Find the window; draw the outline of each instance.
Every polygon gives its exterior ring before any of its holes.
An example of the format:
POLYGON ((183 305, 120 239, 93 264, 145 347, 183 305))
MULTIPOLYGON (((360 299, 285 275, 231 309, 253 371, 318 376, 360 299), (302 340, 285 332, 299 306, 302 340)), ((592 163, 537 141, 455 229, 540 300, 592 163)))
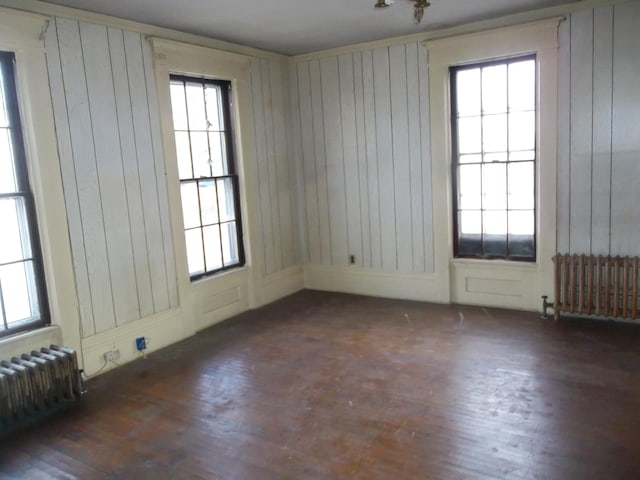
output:
POLYGON ((0 52, 0 227, 1 231, 0 238, 0 336, 6 335, 48 323, 49 318, 44 281, 43 265, 39 246, 34 203, 28 179, 25 152, 20 121, 14 71, 14 54, 10 52, 0 52))
POLYGON ((454 193, 454 256, 459 257, 496 258, 513 260, 536 261, 535 235, 536 89, 536 62, 534 55, 505 60, 450 67, 452 114, 452 138, 454 193))
POLYGON ((239 187, 234 158, 233 139, 231 128, 231 83, 226 81, 170 75, 170 90, 184 227, 189 272, 192 280, 224 270, 244 265, 244 257, 239 202, 239 187))

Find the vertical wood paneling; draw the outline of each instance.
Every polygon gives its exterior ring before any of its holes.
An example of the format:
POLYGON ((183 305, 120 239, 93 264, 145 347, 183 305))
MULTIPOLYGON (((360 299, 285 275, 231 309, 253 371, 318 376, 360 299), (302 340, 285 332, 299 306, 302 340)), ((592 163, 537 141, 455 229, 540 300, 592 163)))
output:
POLYGON ((637 180, 640 176, 640 128, 636 120, 640 115, 640 98, 637 94, 637 73, 640 68, 640 38, 636 32, 640 19, 640 2, 628 3, 576 12, 560 26, 559 91, 557 250, 562 252, 581 253, 635 255, 640 251, 636 238, 640 235, 640 214, 637 208, 640 198, 637 180))
POLYGON ((147 237, 147 245, 150 264, 152 293, 155 311, 162 311, 168 308, 169 301, 166 265, 164 259, 164 252, 162 224, 160 217, 160 212, 157 185, 157 167, 154 156, 144 68, 144 61, 142 53, 142 39, 140 34, 124 31, 124 40, 133 116, 136 147, 138 154, 138 169, 147 237))
POLYGON ((394 157, 392 131, 393 123, 391 108, 391 94, 389 56, 389 48, 378 48, 373 51, 374 93, 374 101, 376 116, 376 143, 378 158, 378 178, 379 188, 378 192, 380 209, 381 233, 382 268, 388 270, 396 270, 398 265, 396 237, 395 196, 394 185, 394 157))
POLYGON ((408 113, 408 88, 406 54, 405 45, 400 45, 389 48, 389 60, 391 95, 391 118, 393 176, 394 204, 395 212, 395 236, 397 264, 398 271, 409 272, 413 270, 412 218, 413 218, 411 201, 412 193, 412 184, 410 174, 410 147, 408 113))
POLYGON ((64 193, 72 255, 81 324, 81 336, 86 337, 95 334, 95 327, 93 315, 93 305, 89 280, 86 249, 85 249, 79 196, 73 156, 73 151, 66 99, 65 99, 62 68, 57 33, 59 21, 55 20, 48 27, 45 41, 47 64, 57 138, 59 156, 64 193))
MULTIPOLYGON (((266 141, 267 137, 265 115, 263 104, 263 85, 261 59, 253 59, 251 66, 252 99, 255 153, 258 170, 258 194, 260 202, 261 235, 257 240, 263 245, 268 246, 273 238, 273 220, 271 214, 271 198, 269 184, 269 176, 266 141)), ((265 273, 275 271, 275 248, 263 248, 263 254, 264 264, 262 268, 265 273)))
POLYGON ((287 127, 287 131, 291 131, 290 139, 291 143, 290 165, 296 174, 291 176, 295 179, 294 200, 294 207, 292 211, 293 220, 292 221, 295 226, 295 234, 297 262, 302 263, 307 262, 309 258, 308 254, 307 219, 305 208, 306 202, 304 198, 305 193, 304 186, 304 163, 301 139, 301 128, 300 107, 299 102, 298 73, 296 64, 282 65, 287 70, 286 74, 290 77, 289 84, 289 108, 285 111, 291 113, 285 117, 288 119, 287 127))
POLYGON ((62 94, 66 100, 68 120, 77 186, 77 192, 81 215, 81 222, 93 311, 95 330, 96 334, 116 326, 115 318, 104 223, 90 112, 83 53, 78 22, 72 20, 60 19, 56 22, 57 28, 64 90, 62 94))
POLYGON ((330 230, 331 242, 331 264, 336 265, 347 265, 347 229, 345 191, 345 176, 342 127, 340 106, 341 102, 341 93, 339 87, 339 78, 338 61, 336 57, 331 57, 320 60, 321 91, 323 102, 323 115, 326 164, 329 216, 331 226, 330 230))
POLYGON ((64 19, 55 19, 47 32, 46 43, 49 76, 60 156, 60 163, 80 310, 82 333, 84 338, 177 305, 178 301, 169 219, 163 154, 159 146, 159 117, 149 47, 137 33, 64 19))
POLYGON ((381 216, 379 192, 380 181, 379 170, 379 155, 377 147, 377 114, 375 106, 375 98, 373 56, 373 51, 364 51, 362 55, 363 81, 364 114, 365 118, 365 138, 367 161, 366 181, 368 185, 368 201, 370 216, 370 227, 369 236, 371 256, 369 267, 376 269, 382 268, 382 243, 381 216))
MULTIPOLYGON (((282 264, 283 254, 283 248, 281 238, 281 222, 279 208, 279 182, 277 168, 277 154, 276 152, 277 144, 275 136, 275 125, 273 113, 273 103, 270 64, 268 60, 262 59, 261 66, 263 105, 265 120, 265 126, 266 156, 264 160, 267 170, 267 175, 270 197, 270 212, 272 224, 272 238, 273 242, 272 247, 274 251, 274 271, 278 270, 282 264)), ((268 271, 265 273, 272 273, 272 271, 268 271)))
POLYGON ((360 198, 360 209, 359 216, 360 228, 361 250, 360 258, 355 262, 362 267, 371 267, 371 249, 368 180, 368 164, 365 121, 362 52, 357 52, 352 55, 354 78, 354 103, 356 127, 357 151, 357 168, 358 187, 360 198))
POLYGON ((325 154, 325 130, 323 110, 323 99, 321 81, 320 65, 318 61, 311 61, 310 66, 311 94, 313 119, 313 136, 315 148, 316 174, 316 181, 318 196, 319 228, 320 234, 321 260, 322 264, 330 264, 332 247, 331 242, 331 228, 329 210, 328 188, 327 175, 327 162, 325 154))
POLYGON ((168 307, 178 306, 177 283, 171 229, 167 187, 166 172, 163 158, 161 134, 160 120, 152 59, 151 45, 146 41, 142 41, 142 50, 144 69, 144 75, 147 92, 147 103, 149 115, 152 147, 156 176, 156 191, 161 225, 164 260, 159 254, 156 258, 163 263, 166 269, 166 278, 168 297, 168 307))
POLYGON ((423 194, 421 202, 423 219, 423 228, 425 256, 424 257, 424 272, 434 272, 433 225, 433 207, 432 190, 431 157, 430 150, 431 146, 430 123, 429 85, 428 68, 428 56, 427 49, 418 45, 418 67, 419 83, 418 100, 420 107, 420 140, 421 156, 420 163, 422 171, 422 180, 423 194))
POLYGON ((359 267, 407 272, 424 272, 433 270, 428 85, 426 50, 415 43, 339 55, 297 64, 294 77, 297 81, 298 110, 293 113, 299 120, 304 180, 303 184, 310 262, 344 266, 350 254, 354 254, 359 267))
POLYGON ((321 252, 318 213, 318 189, 316 171, 316 165, 313 122, 310 87, 309 63, 296 64, 298 86, 299 108, 298 113, 299 117, 302 151, 304 199, 306 216, 306 232, 308 255, 308 261, 313 264, 321 264, 321 252))
POLYGON ((123 33, 121 29, 108 28, 108 36, 114 88, 118 93, 115 97, 117 123, 119 131, 120 152, 123 168, 126 173, 124 177, 125 194, 128 206, 128 217, 134 261, 136 286, 141 318, 150 315, 154 312, 149 262, 147 251, 147 242, 142 205, 142 201, 137 164, 138 161, 135 142, 132 108, 130 98, 123 33))
POLYGON ((640 72, 640 36, 637 29, 640 24, 640 2, 632 2, 615 6, 614 17, 613 62, 612 159, 612 182, 614 186, 611 199, 611 254, 636 255, 640 254, 640 208, 640 189, 638 181, 640 177, 640 112, 640 95, 638 95, 638 72, 640 72))
POLYGON ((590 9, 571 14, 571 32, 570 121, 570 175, 571 193, 569 247, 571 252, 591 252, 591 202, 592 140, 593 74, 593 15, 590 9))
POLYGON ((342 161, 344 165, 344 182, 346 205, 346 226, 348 255, 354 255, 356 264, 362 266, 362 238, 360 214, 359 162, 356 120, 354 79, 353 54, 346 54, 338 57, 339 67, 339 78, 340 104, 343 146, 342 161))
MULTIPOLYGON (((110 53, 106 27, 93 24, 80 23, 80 36, 83 50, 90 53, 84 59, 93 140, 95 152, 98 181, 97 183, 104 220, 104 233, 106 241, 107 256, 104 260, 108 262, 110 273, 116 324, 124 323, 140 318, 131 236, 129 227, 128 210, 123 168, 120 150, 112 148, 120 143, 117 120, 115 100, 115 92, 111 67, 110 53)), ((114 325, 103 325, 110 328, 114 325)))
POLYGON ((593 92, 593 136, 592 205, 591 232, 591 254, 608 254, 610 250, 610 236, 611 160, 612 71, 613 27, 613 13, 612 8, 602 8, 594 10, 593 92))
POLYGON ((558 130, 557 137, 558 147, 557 170, 557 217, 556 248, 558 252, 569 252, 570 200, 570 144, 571 140, 570 131, 570 126, 571 63, 571 16, 565 21, 560 23, 559 30, 558 75, 558 130))

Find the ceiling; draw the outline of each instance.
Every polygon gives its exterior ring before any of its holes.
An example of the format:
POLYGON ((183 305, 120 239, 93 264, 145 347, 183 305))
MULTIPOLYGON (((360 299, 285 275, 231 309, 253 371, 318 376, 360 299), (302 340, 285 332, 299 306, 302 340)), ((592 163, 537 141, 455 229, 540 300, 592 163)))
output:
POLYGON ((289 55, 293 55, 335 47, 452 26, 571 2, 575 0, 432 0, 420 25, 413 20, 413 2, 409 0, 396 0, 390 8, 374 9, 375 0, 157 0, 46 0, 52 3, 137 21, 289 55))

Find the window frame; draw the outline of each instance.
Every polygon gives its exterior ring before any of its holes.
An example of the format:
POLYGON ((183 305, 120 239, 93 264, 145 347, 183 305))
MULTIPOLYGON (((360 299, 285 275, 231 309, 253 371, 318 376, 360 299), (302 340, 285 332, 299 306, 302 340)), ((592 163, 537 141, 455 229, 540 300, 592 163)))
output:
MULTIPOLYGON (((538 185, 537 177, 539 156, 538 147, 538 123, 539 119, 538 100, 538 64, 536 52, 453 65, 449 66, 450 118, 451 146, 451 186, 452 196, 453 258, 465 259, 501 260, 530 263, 536 263, 538 254, 538 247, 537 243, 538 233, 538 185), (510 255, 509 250, 508 211, 508 199, 505 211, 507 215, 507 226, 506 255, 486 254, 484 246, 484 234, 481 228, 480 241, 482 254, 478 255, 460 253, 459 218, 460 209, 458 204, 459 184, 458 168, 461 164, 459 162, 459 151, 457 87, 457 80, 456 73, 460 71, 483 68, 498 65, 505 65, 528 60, 534 60, 534 123, 535 127, 534 136, 534 157, 532 161, 533 167, 533 217, 534 221, 533 238, 533 256, 510 255)), ((507 144, 507 158, 504 164, 516 163, 509 160, 509 145, 507 144)), ((506 114, 510 115, 508 94, 507 95, 506 114)), ((481 120, 486 116, 481 107, 479 116, 481 120)), ((481 156, 486 152, 481 144, 481 156)), ((508 183, 508 167, 505 179, 508 183)), ((507 137, 509 126, 507 115, 507 137)), ((480 209, 481 213, 485 211, 481 205, 480 209)), ((485 161, 481 161, 479 165, 484 165, 485 161)), ((482 176, 478 181, 482 184, 482 176)), ((507 79, 507 90, 509 84, 507 79)), ((481 215, 481 226, 483 220, 481 215)))
MULTIPOLYGON (((203 87, 207 84, 218 86, 222 96, 221 104, 224 130, 227 175, 204 177, 193 177, 186 179, 181 179, 178 174, 178 181, 180 186, 184 183, 196 182, 197 185, 201 180, 212 180, 216 185, 216 197, 217 197, 217 179, 230 179, 232 184, 236 231, 236 246, 238 253, 238 262, 228 265, 223 265, 219 268, 208 270, 206 268, 205 241, 202 237, 203 259, 205 267, 204 272, 191 275, 189 271, 189 277, 192 283, 204 278, 211 277, 223 272, 244 267, 246 262, 245 255, 240 194, 240 183, 235 152, 235 138, 233 113, 233 85, 231 81, 199 75, 188 75, 181 72, 169 72, 169 86, 175 81, 180 82, 184 85, 188 82, 201 83, 203 87)), ((196 227, 185 228, 183 219, 183 235, 189 230, 198 229, 203 231, 202 212, 200 207, 199 212, 200 224, 196 227)), ((220 221, 219 200, 216 198, 216 204, 218 212, 218 222, 211 224, 219 227, 225 223, 220 221)), ((185 245, 188 260, 188 249, 185 236, 185 245)), ((172 130, 175 136, 176 129, 172 122, 172 130)), ((188 124, 186 132, 192 132, 188 124)), ((198 188, 198 200, 200 203, 200 194, 198 188)), ((187 102, 185 98, 185 105, 188 110, 187 102)), ((191 157, 192 166, 193 168, 193 157, 191 157)), ((219 234, 222 235, 220 227, 219 234)), ((189 144, 191 150, 191 140, 189 144)))
MULTIPOLYGON (((4 264, 21 263, 31 260, 33 265, 33 269, 39 313, 39 319, 24 319, 11 328, 7 322, 6 315, 2 312, 3 322, 0 326, 0 337, 4 337, 46 326, 51 324, 51 318, 41 245, 34 194, 30 181, 23 126, 18 95, 18 83, 16 77, 16 56, 14 51, 0 50, 0 67, 4 85, 4 91, 13 155, 13 162, 17 191, 10 193, 0 193, 0 198, 6 198, 19 197, 23 199, 31 252, 31 259, 24 259, 4 264)), ((4 309, 1 284, 0 286, 0 308, 4 309)))

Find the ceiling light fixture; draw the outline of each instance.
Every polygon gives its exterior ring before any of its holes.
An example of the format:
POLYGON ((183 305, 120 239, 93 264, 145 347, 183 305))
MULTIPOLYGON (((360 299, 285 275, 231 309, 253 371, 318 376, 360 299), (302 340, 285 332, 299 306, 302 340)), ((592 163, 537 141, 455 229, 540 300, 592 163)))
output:
MULTIPOLYGON (((420 22, 423 17, 424 13, 424 9, 431 5, 428 0, 411 0, 414 4, 414 18, 416 21, 416 23, 421 23, 420 22)), ((375 8, 384 8, 389 6, 393 4, 395 0, 377 0, 375 4, 375 8)))

